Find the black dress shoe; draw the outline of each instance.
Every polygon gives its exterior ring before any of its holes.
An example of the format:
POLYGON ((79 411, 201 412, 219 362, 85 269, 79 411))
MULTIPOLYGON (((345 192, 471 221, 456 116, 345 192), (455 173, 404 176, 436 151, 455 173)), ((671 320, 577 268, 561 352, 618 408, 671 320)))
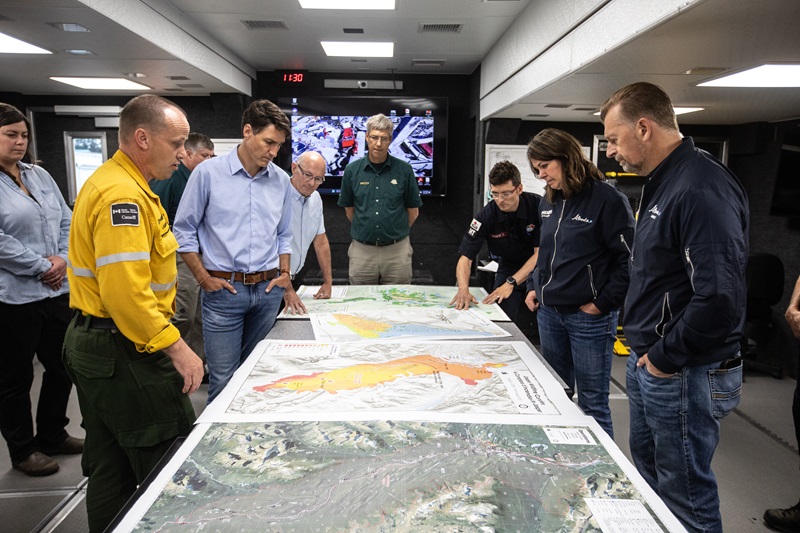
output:
POLYGON ((800 533, 800 501, 795 506, 785 509, 768 509, 764 515, 764 520, 769 527, 788 533, 800 533))
POLYGON ((49 455, 68 455, 79 454, 83 452, 84 440, 70 436, 68 436, 60 445, 53 447, 44 449, 42 453, 49 455))
POLYGON ((59 470, 59 466, 57 462, 50 457, 40 452, 34 452, 22 461, 13 463, 13 469, 18 470, 29 476, 35 477, 52 475, 59 470))

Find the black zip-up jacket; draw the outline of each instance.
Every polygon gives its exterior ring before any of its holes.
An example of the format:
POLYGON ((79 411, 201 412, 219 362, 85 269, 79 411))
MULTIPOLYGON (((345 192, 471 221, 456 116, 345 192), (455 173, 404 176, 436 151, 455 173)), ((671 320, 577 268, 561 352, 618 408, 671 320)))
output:
POLYGON ((521 192, 516 212, 508 213, 502 212, 494 201, 487 203, 472 221, 458 249, 458 253, 472 260, 476 258, 485 240, 491 254, 499 258, 499 267, 504 271, 516 272, 534 253, 539 243, 539 209, 541 198, 537 193, 521 192))
POLYGON ((625 305, 624 331, 632 349, 639 356, 647 354, 651 363, 662 372, 673 373, 685 366, 704 364, 731 358, 739 351, 745 316, 746 288, 745 275, 748 252, 749 207, 745 190, 734 174, 709 154, 695 147, 692 138, 687 138, 653 171, 643 189, 631 258, 631 282, 625 305))
POLYGON ((539 302, 562 313, 576 312, 580 306, 592 302, 605 314, 619 308, 623 303, 628 286, 629 245, 632 241, 634 221, 630 205, 626 197, 614 187, 605 182, 590 180, 579 193, 565 200, 557 190, 553 205, 545 197, 540 204, 541 234, 537 265, 528 280, 527 290, 535 290, 539 302))

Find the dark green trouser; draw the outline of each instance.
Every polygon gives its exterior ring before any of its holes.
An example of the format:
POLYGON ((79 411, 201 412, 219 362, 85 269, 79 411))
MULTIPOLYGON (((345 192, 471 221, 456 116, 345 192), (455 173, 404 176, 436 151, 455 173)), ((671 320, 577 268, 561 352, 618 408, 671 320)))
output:
POLYGON ((77 327, 73 318, 67 330, 64 347, 64 364, 77 389, 86 437, 82 460, 83 474, 89 478, 86 498, 90 532, 99 532, 104 530, 172 444, 175 437, 188 435, 196 417, 188 396, 182 393, 183 380, 164 353, 146 354, 137 352, 133 343, 116 330, 93 329, 90 322, 77 327))

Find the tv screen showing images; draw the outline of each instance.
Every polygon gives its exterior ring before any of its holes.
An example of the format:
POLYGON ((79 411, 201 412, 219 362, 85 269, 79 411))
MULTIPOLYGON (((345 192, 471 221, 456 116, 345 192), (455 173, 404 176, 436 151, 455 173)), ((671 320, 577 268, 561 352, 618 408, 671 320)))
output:
POLYGON ((393 122, 394 126, 389 151, 391 155, 408 163, 415 174, 421 194, 443 196, 446 188, 445 172, 446 145, 444 131, 446 127, 447 107, 445 98, 383 98, 379 97, 344 98, 291 98, 292 144, 292 155, 294 159, 306 150, 318 151, 327 161, 326 182, 318 189, 321 194, 339 194, 341 186, 341 179, 348 164, 366 156, 366 124, 369 117, 382 112, 393 122))

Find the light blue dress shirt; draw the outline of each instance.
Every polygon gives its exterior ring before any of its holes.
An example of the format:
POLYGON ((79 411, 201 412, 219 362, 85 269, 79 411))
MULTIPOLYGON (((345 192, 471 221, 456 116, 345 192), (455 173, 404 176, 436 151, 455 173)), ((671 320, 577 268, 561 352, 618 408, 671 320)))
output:
POLYGON ((52 264, 46 257, 58 256, 67 261, 68 237, 72 214, 55 182, 48 172, 41 167, 19 162, 22 181, 33 197, 27 195, 8 175, 0 170, 0 301, 9 304, 26 304, 70 292, 66 277, 59 290, 53 290, 40 280, 40 276, 51 268, 52 264))
POLYGON ((291 254, 291 216, 291 193, 294 189, 287 174, 273 163, 269 163, 252 178, 244 169, 235 150, 226 155, 204 161, 193 170, 185 189, 173 225, 173 231, 180 245, 179 252, 200 252, 206 269, 233 272, 257 272, 279 267, 279 254, 291 254))
POLYGON ((309 197, 305 197, 292 186, 292 206, 293 210, 292 221, 292 252, 290 264, 291 275, 294 276, 304 265, 309 247, 317 235, 325 233, 322 198, 316 190, 309 197))

